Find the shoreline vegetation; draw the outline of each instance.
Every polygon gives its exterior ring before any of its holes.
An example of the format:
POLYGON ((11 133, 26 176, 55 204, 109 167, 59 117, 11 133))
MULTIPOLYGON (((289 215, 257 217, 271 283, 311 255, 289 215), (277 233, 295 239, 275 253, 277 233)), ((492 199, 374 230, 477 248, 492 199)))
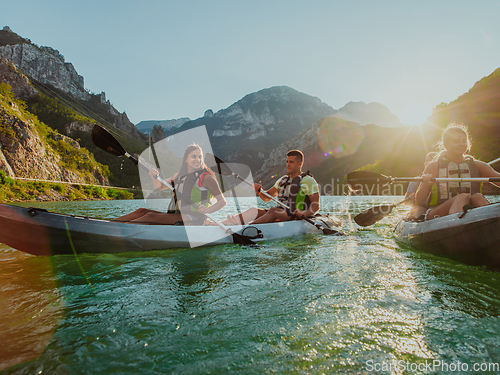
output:
POLYGON ((73 184, 69 182, 61 183, 37 181, 24 181, 11 178, 4 171, 0 171, 0 201, 5 203, 12 202, 47 201, 71 201, 94 200, 120 200, 139 199, 143 198, 142 189, 137 189, 119 188, 111 186, 107 187, 92 185, 73 184))
MULTIPOLYGON (((47 202, 70 201, 111 200, 121 200, 144 199, 143 190, 139 188, 130 188, 85 184, 66 182, 32 181, 28 181, 9 177, 5 172, 0 170, 0 203, 25 202, 47 202)), ((493 187, 489 187, 483 188, 483 194, 488 195, 500 195, 498 190, 493 187)), ((396 196, 392 190, 389 193, 381 194, 387 196, 396 196)), ((326 194, 323 196, 340 196, 343 194, 326 194)), ((170 198, 170 196, 160 196, 157 198, 170 198)), ((370 196, 373 194, 360 194, 364 196, 370 196)), ((241 197, 246 195, 242 194, 241 197)))

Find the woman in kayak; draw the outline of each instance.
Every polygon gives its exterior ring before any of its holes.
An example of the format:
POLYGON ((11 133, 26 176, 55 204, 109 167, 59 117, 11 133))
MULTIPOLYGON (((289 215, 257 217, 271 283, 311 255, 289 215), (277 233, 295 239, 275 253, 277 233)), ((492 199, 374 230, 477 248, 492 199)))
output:
MULTIPOLYGON (((408 213, 406 218, 410 220, 414 220, 424 216, 427 210, 427 208, 419 205, 415 203, 415 198, 417 190, 420 185, 420 181, 412 181, 408 186, 407 191, 403 199, 410 201, 412 205, 412 207, 408 213)), ((437 158, 438 154, 437 152, 431 151, 426 156, 424 164, 424 168, 432 161, 437 158)))
MULTIPOLYGON (((220 189, 214 174, 206 165, 204 161, 202 148, 198 145, 195 144, 188 146, 184 154, 179 172, 165 181, 175 187, 179 194, 173 196, 168 212, 157 211, 145 208, 141 208, 129 214, 117 218, 112 221, 146 224, 158 224, 169 225, 184 221, 187 224, 203 224, 205 217, 203 214, 209 214, 219 210, 226 205, 226 201, 220 189), (211 205, 211 197, 215 197, 216 203, 211 205), (192 202, 187 202, 184 198, 189 198, 192 202)), ((155 188, 159 190, 168 189, 157 179, 159 172, 155 169, 150 169, 149 174, 153 181, 155 188)))
POLYGON ((451 123, 444 132, 440 144, 442 150, 438 159, 431 162, 427 165, 422 175, 422 182, 416 194, 416 203, 421 206, 427 207, 426 219, 430 219, 460 212, 467 206, 478 207, 488 205, 489 201, 480 193, 480 182, 446 182, 436 183, 437 190, 433 193, 429 207, 426 202, 434 184, 433 179, 439 177, 459 178, 474 177, 500 177, 500 173, 496 171, 488 164, 477 160, 467 154, 471 148, 470 138, 466 127, 451 123))

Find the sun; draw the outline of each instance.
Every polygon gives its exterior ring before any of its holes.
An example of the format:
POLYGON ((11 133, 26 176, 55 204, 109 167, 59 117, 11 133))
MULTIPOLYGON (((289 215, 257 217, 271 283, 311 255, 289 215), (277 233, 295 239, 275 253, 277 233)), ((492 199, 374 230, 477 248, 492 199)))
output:
POLYGON ((425 102, 420 102, 412 101, 403 106, 399 111, 397 115, 401 122, 405 125, 413 125, 411 126, 420 125, 425 123, 428 117, 431 116, 433 107, 429 104, 425 102))

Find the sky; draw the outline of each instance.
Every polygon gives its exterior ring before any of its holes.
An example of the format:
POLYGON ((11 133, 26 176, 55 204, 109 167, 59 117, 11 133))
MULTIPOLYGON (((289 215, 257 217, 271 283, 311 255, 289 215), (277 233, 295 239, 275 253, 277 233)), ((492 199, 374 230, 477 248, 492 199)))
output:
POLYGON ((85 88, 94 93, 105 92, 108 100, 121 112, 125 111, 132 122, 201 117, 208 108, 215 112, 226 108, 246 95, 270 87, 283 85, 318 98, 336 110, 350 102, 378 102, 388 107, 406 125, 422 124, 437 104, 450 102, 466 92, 479 80, 500 67, 500 1, 336 1, 254 0, 250 1, 88 0, 83 1, 53 0, 0 0, 0 27, 9 26, 14 32, 38 45, 57 49, 85 80, 85 88))

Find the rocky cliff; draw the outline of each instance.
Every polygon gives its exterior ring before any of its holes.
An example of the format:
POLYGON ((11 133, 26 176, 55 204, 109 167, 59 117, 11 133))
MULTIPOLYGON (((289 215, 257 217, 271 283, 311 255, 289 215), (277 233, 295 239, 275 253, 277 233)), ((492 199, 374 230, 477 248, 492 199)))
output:
POLYGON ((37 123, 37 119, 23 108, 24 102, 16 100, 38 94, 31 85, 27 77, 5 59, 0 59, 0 78, 1 82, 0 101, 0 169, 6 172, 10 177, 33 178, 47 180, 83 183, 109 184, 108 178, 101 174, 98 165, 88 153, 82 151, 78 142, 69 137, 59 134, 42 124, 37 123), (94 166, 84 174, 82 170, 75 170, 67 169, 64 165, 71 156, 68 152, 85 164, 94 166), (70 150, 61 153, 56 151, 52 146, 65 150, 70 150))
POLYGON ((88 100, 90 97, 84 87, 84 81, 83 77, 79 75, 72 64, 65 61, 64 56, 54 49, 46 46, 39 47, 20 37, 11 31, 8 27, 4 27, 0 32, 0 56, 9 60, 25 74, 45 84, 49 84, 70 94, 77 99, 88 100))
POLYGON ((146 137, 140 132, 128 118, 127 114, 124 112, 122 113, 117 113, 114 118, 113 126, 121 130, 125 133, 130 135, 140 140, 145 140, 146 137))
MULTIPOLYGON (((4 171, 11 177, 31 178, 35 179, 81 183, 93 183, 101 185, 109 185, 108 178, 95 169, 92 171, 92 175, 84 175, 79 172, 65 168, 62 164, 62 156, 56 152, 47 144, 47 140, 39 132, 32 119, 26 117, 15 103, 12 103, 10 112, 0 107, 0 119, 2 126, 0 133, 0 169, 4 171)), ((68 144, 72 149, 81 150, 78 142, 66 136, 52 132, 47 134, 48 138, 54 141, 61 141, 68 144)), ((84 157, 88 161, 92 161, 88 155, 81 153, 80 157, 84 157)))
POLYGON ((4 82, 10 85, 13 92, 16 98, 27 98, 34 95, 38 93, 38 92, 31 84, 28 78, 24 74, 20 74, 14 66, 10 62, 10 61, 4 58, 0 58, 0 82, 4 82))
MULTIPOLYGON (((91 117, 96 112, 91 102, 94 97, 84 88, 84 78, 78 74, 72 63, 66 62, 64 56, 54 48, 45 46, 39 47, 32 43, 29 39, 25 39, 14 33, 7 25, 0 32, 0 56, 8 60, 18 69, 32 80, 36 80, 44 89, 44 93, 49 96, 53 95, 53 89, 61 91, 80 101, 86 116, 91 117)), ((125 112, 121 113, 113 107, 103 92, 99 94, 101 105, 106 107, 106 112, 111 115, 107 122, 144 142, 146 138, 138 131, 128 118, 125 112)))

